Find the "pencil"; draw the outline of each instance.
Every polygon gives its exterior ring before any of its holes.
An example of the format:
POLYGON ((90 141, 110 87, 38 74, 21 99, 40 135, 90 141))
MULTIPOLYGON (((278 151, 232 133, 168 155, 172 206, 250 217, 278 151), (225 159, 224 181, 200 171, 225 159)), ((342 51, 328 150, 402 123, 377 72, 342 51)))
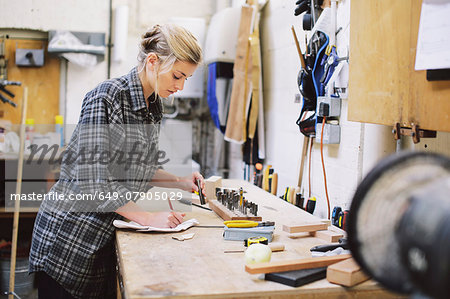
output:
POLYGON ((170 198, 166 199, 168 200, 169 206, 171 211, 173 211, 173 208, 170 198))

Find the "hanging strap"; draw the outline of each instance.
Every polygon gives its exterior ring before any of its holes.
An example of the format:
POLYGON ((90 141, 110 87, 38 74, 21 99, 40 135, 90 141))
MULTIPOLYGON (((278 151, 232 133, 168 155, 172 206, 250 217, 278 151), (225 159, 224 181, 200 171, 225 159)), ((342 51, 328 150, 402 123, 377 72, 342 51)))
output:
POLYGON ((219 108, 216 93, 217 68, 217 63, 212 63, 208 65, 208 69, 207 92, 207 100, 209 107, 211 117, 216 127, 224 134, 225 130, 223 126, 221 126, 218 113, 219 108))

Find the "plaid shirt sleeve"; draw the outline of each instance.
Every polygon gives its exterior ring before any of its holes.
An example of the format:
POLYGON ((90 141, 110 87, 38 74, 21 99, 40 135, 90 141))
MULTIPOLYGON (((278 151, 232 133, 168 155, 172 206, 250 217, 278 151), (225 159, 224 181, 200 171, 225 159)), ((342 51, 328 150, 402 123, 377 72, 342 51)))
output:
POLYGON ((77 128, 78 142, 76 149, 79 153, 75 153, 78 160, 75 166, 76 170, 76 182, 82 193, 93 195, 96 210, 102 212, 111 212, 116 210, 127 203, 131 190, 127 188, 111 172, 109 163, 113 158, 115 154, 120 153, 124 154, 124 150, 122 146, 125 142, 125 128, 120 124, 122 121, 121 114, 111 109, 112 106, 107 99, 101 97, 92 99, 83 107, 83 111, 77 128))

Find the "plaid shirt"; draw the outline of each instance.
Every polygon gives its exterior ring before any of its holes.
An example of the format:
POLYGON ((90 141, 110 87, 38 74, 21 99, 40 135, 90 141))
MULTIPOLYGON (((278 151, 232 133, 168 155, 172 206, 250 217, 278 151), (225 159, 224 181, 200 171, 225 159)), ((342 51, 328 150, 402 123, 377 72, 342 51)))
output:
POLYGON ((59 180, 52 188, 51 192, 57 192, 61 194, 93 194, 101 190, 104 194, 114 192, 118 197, 113 200, 95 200, 87 204, 65 201, 61 204, 55 204, 47 200, 43 200, 35 222, 30 255, 30 272, 44 271, 75 297, 80 298, 114 298, 116 289, 115 271, 114 228, 111 222, 122 217, 113 212, 127 203, 127 193, 148 191, 148 184, 158 167, 154 153, 157 151, 159 129, 149 130, 147 124, 160 124, 162 117, 162 104, 160 98, 151 100, 148 109, 136 68, 133 68, 127 75, 103 82, 85 96, 79 122, 65 151, 59 180), (118 152, 129 153, 133 150, 150 155, 149 163, 127 160, 125 164, 115 163, 83 163, 83 151, 94 148, 97 156, 103 151, 113 154, 118 152))

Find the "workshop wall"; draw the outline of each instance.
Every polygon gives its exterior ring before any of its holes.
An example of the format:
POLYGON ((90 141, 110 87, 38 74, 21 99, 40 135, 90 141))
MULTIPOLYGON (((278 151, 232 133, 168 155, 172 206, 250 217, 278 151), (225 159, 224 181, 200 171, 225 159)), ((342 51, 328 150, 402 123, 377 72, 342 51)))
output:
MULTIPOLYGON (((294 24, 302 49, 306 49, 300 18, 293 15, 296 0, 270 0, 261 14, 261 30, 266 138, 266 164, 272 164, 279 176, 278 195, 288 186, 297 186, 303 138, 295 123, 301 108, 301 103, 294 103, 295 96, 298 92, 296 80, 300 64, 290 27, 294 24)), ((386 126, 351 122, 347 120, 347 100, 343 99, 340 121, 341 127, 341 143, 337 145, 324 145, 324 155, 331 206, 340 205, 344 208, 348 208, 355 189, 362 178, 381 158, 395 151, 396 145, 392 137, 391 128, 386 126)), ((56 1, 50 0, 35 1, 31 0, 14 1, 0 0, 0 11, 5 12, 0 19, 0 28, 32 29, 45 31, 58 29, 76 31, 101 32, 108 33, 109 23, 109 1, 75 0, 56 1)), ((129 6, 129 14, 126 58, 120 62, 111 62, 111 76, 116 77, 127 72, 136 64, 137 48, 141 33, 154 24, 166 22, 172 17, 202 17, 208 22, 219 6, 220 1, 206 0, 112 0, 113 8, 124 4, 129 6)), ((66 123, 73 124, 77 122, 83 97, 91 89, 107 77, 107 65, 106 60, 91 68, 83 68, 70 63, 62 63, 61 73, 62 103, 59 108, 66 117, 66 123)), ((323 184, 319 144, 313 143, 311 173, 312 195, 318 197, 316 216, 326 217, 326 203, 323 184)), ((341 54, 345 55, 349 42, 350 0, 340 0, 338 7, 337 27, 343 27, 337 38, 337 45, 341 54)), ((403 143, 403 148, 440 152, 450 154, 450 134, 438 132, 438 138, 425 140, 414 146, 408 138, 403 143)), ((306 195, 308 183, 307 167, 305 167, 303 186, 306 195)), ((238 172, 240 161, 235 159, 238 163, 230 162, 238 172)), ((243 176, 232 175, 239 178, 243 176)))
MULTIPOLYGON (((45 0, 39 1, 26 0, 20 1, 12 1, 0 0, 0 11, 12 13, 5 13, 0 20, 0 28, 32 29, 44 31, 53 30, 63 30, 93 32, 104 32, 108 40, 109 20, 109 1, 72 0, 62 1, 45 0)), ((216 1, 204 0, 188 0, 184 1, 168 0, 164 1, 152 0, 112 0, 113 9, 120 5, 128 5, 129 9, 127 47, 125 58, 122 62, 111 62, 111 77, 116 77, 127 73, 137 62, 138 44, 142 33, 147 29, 157 23, 167 22, 171 17, 203 17, 208 22, 216 8, 216 1)), ((99 83, 107 78, 107 63, 106 59, 93 67, 84 68, 67 61, 62 62, 62 76, 60 114, 66 115, 65 124, 76 124, 78 120, 81 104, 85 94, 99 83)), ((70 134, 66 134, 66 138, 70 138, 70 134)))
MULTIPOLYGON (((297 85, 297 74, 300 68, 300 63, 290 26, 294 25, 303 53, 306 49, 305 40, 305 33, 302 29, 302 18, 294 16, 295 1, 287 0, 269 2, 263 12, 261 21, 263 66, 267 147, 267 164, 271 164, 278 173, 278 193, 281 194, 287 186, 297 186, 300 166, 300 160, 304 138, 295 122, 299 115, 302 103, 294 103, 295 95, 299 93, 297 85)), ((343 100, 340 120, 341 128, 341 143, 337 145, 325 145, 323 150, 328 184, 328 190, 331 207, 335 205, 347 206, 361 176, 363 153, 360 145, 362 137, 362 124, 346 121, 347 101, 343 100)), ((314 143, 312 151, 311 172, 311 195, 317 197, 316 214, 325 218, 327 206, 324 188, 320 152, 320 144, 314 143)), ((343 27, 338 37, 338 47, 346 52, 349 32, 349 18, 340 18, 338 22, 338 27, 343 27)), ((305 167, 303 177, 303 193, 308 195, 308 161, 305 161, 305 167)), ((340 7, 340 10, 349 9, 346 7, 340 7)))
MULTIPOLYGON (((301 103, 294 103, 295 94, 299 93, 296 80, 300 65, 299 59, 290 27, 294 25, 303 53, 306 47, 301 17, 294 17, 295 0, 280 0, 278 1, 269 1, 262 13, 261 20, 262 45, 266 139, 266 164, 271 164, 278 173, 278 196, 282 193, 287 186, 297 186, 303 142, 303 137, 295 123, 301 110, 301 103)), ((341 143, 336 145, 324 145, 323 150, 331 209, 338 204, 343 208, 349 208, 354 192, 358 184, 367 173, 381 158, 395 152, 396 146, 390 127, 381 125, 369 124, 347 121, 348 100, 343 98, 340 117, 341 133, 341 143)), ((319 143, 314 143, 312 151, 311 174, 311 195, 317 197, 315 216, 327 218, 327 208, 322 169, 319 143)), ((340 56, 346 56, 349 45, 350 19, 350 0, 341 0, 338 5, 337 20, 337 28, 342 27, 336 41, 340 56)), ((437 139, 424 139, 417 145, 413 145, 411 140, 405 138, 401 145, 403 149, 417 149, 450 154, 450 133, 438 132, 437 139)), ((304 194, 308 194, 308 161, 306 161, 303 177, 304 194)))

